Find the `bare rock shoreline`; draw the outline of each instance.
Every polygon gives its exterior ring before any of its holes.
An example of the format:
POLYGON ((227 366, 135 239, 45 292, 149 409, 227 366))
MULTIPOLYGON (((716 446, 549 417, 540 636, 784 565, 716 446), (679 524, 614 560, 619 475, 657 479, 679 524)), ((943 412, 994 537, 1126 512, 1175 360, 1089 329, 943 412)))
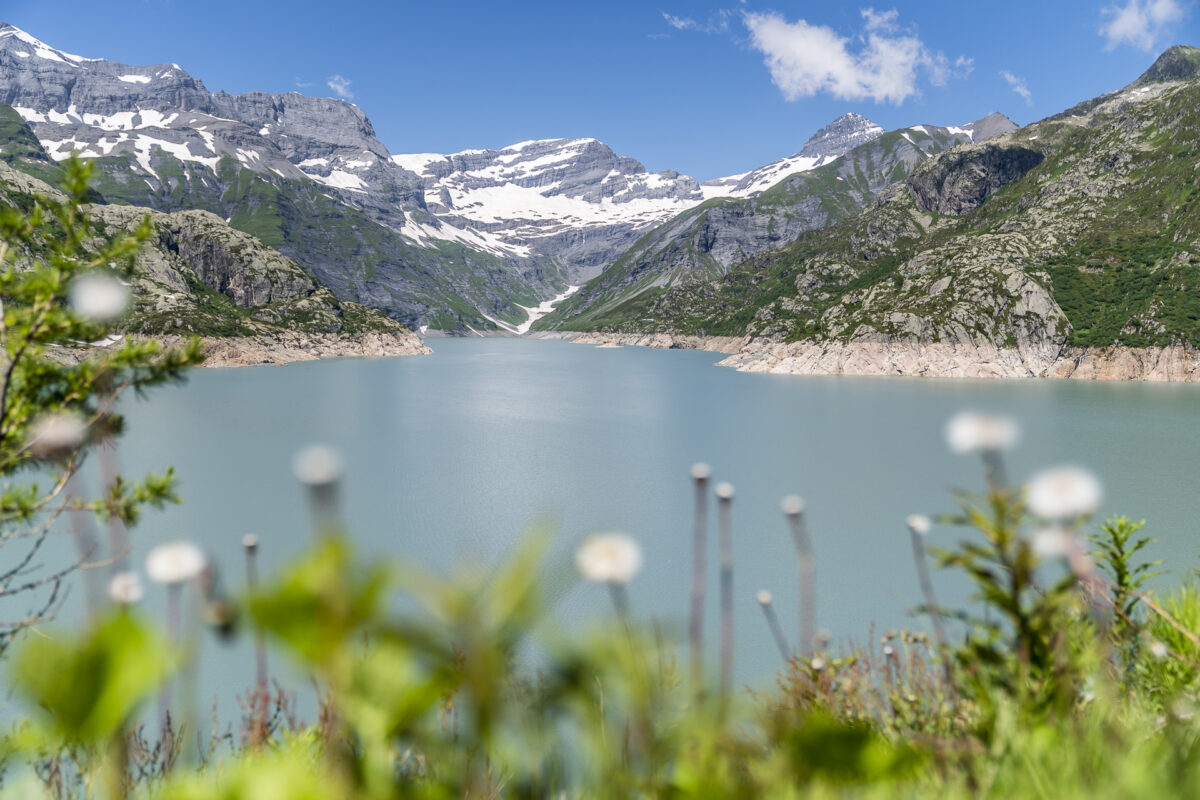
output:
MULTIPOLYGON (((432 354, 432 350, 416 334, 408 332, 355 334, 286 332, 247 337, 206 337, 202 339, 205 357, 201 367, 231 367, 286 364, 295 362, 340 357, 377 358, 432 354)), ((84 359, 94 348, 56 349, 54 355, 56 359, 73 362, 84 359)), ((151 337, 169 347, 184 342, 186 337, 172 335, 160 335, 151 337)))
POLYGON ((543 337, 562 339, 582 344, 643 346, 667 349, 697 349, 729 354, 718 364, 746 372, 797 375, 901 376, 963 378, 1058 378, 1063 379, 1164 382, 1200 382, 1200 349, 1184 346, 1149 348, 1111 347, 1090 349, 1047 346, 1043 348, 1002 348, 987 344, 851 342, 783 342, 731 337, 674 336, 669 334, 562 333, 543 337))
MULTIPOLYGON (((338 334, 310 334, 289 332, 255 337, 221 338, 206 338, 204 342, 205 360, 202 367, 224 367, 266 365, 279 365, 302 361, 341 357, 379 358, 401 356, 426 355, 434 352, 414 333, 372 333, 360 335, 338 334)), ((156 337, 165 342, 167 337, 156 337)))

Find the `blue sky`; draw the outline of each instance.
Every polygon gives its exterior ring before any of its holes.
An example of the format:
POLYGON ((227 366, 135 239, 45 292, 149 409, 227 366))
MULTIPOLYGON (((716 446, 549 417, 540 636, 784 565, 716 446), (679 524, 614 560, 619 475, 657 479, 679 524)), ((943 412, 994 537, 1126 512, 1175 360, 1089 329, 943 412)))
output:
POLYGON ((288 3, 164 0, 0 0, 0 18, 65 51, 135 64, 176 62, 213 90, 285 92, 347 97, 364 109, 391 152, 446 152, 503 145, 534 138, 594 136, 653 170, 674 169, 701 179, 741 172, 797 151, 812 132, 845 111, 857 111, 888 129, 918 123, 962 124, 998 109, 1022 125, 1134 80, 1167 45, 1200 43, 1198 0, 1081 0, 1077 2, 915 2, 877 3, 626 1, 601 2, 386 2, 293 0, 288 3))

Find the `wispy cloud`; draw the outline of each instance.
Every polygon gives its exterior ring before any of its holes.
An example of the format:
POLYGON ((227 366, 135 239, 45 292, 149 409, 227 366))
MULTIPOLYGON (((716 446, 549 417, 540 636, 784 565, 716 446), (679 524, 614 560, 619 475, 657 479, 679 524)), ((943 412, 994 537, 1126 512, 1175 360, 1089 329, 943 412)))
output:
POLYGON ((912 28, 901 28, 897 10, 880 12, 869 8, 861 10, 863 30, 853 38, 841 36, 830 27, 811 24, 802 19, 792 22, 775 12, 743 14, 743 20, 751 36, 751 45, 762 54, 773 81, 790 102, 825 91, 838 99, 888 101, 899 105, 911 96, 919 94, 918 81, 922 74, 935 86, 944 85, 951 77, 963 77, 972 70, 972 59, 962 56, 952 63, 943 53, 928 49, 912 28))
POLYGON ((1121 45, 1128 45, 1144 51, 1151 51, 1175 23, 1182 20, 1185 14, 1184 6, 1177 0, 1129 0, 1124 5, 1116 4, 1103 8, 1101 12, 1103 20, 1099 32, 1106 39, 1105 50, 1112 50, 1121 45))
POLYGON ((999 73, 1002 78, 1008 83, 1014 93, 1022 97, 1028 106, 1033 106, 1033 101, 1032 94, 1028 87, 1025 79, 1017 76, 1006 70, 999 73))
POLYGON ((307 88, 312 87, 316 85, 316 83, 311 81, 305 81, 299 77, 295 77, 295 84, 297 88, 307 88))
POLYGON ((339 74, 335 74, 327 79, 327 86, 341 98, 346 99, 352 99, 355 95, 350 89, 351 81, 345 78, 339 74))
POLYGON ((672 15, 666 12, 661 13, 668 26, 677 30, 686 31, 695 31, 703 33, 723 33, 729 30, 729 20, 734 12, 724 9, 720 9, 711 16, 704 22, 699 22, 691 17, 684 17, 672 15))

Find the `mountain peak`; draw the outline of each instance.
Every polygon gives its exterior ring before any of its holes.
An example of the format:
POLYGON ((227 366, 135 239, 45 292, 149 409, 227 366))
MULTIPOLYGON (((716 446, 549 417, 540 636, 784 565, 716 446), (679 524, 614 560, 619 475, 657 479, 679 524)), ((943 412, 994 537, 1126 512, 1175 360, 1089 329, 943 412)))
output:
POLYGON ((876 138, 884 132, 881 127, 858 113, 852 112, 842 115, 812 135, 797 156, 816 157, 836 158, 854 147, 876 138))
POLYGON ((1019 127, 1005 115, 999 112, 993 112, 981 118, 964 126, 965 129, 971 131, 973 142, 981 142, 1010 131, 1015 130, 1019 127))
POLYGON ((82 62, 96 60, 86 58, 61 51, 46 44, 30 34, 7 22, 0 22, 0 43, 9 40, 19 42, 32 48, 37 57, 50 60, 78 64, 82 62))
POLYGON ((1177 45, 1169 48, 1158 57, 1152 66, 1133 83, 1130 88, 1139 87, 1162 82, 1191 80, 1200 75, 1200 48, 1182 45, 1177 45))

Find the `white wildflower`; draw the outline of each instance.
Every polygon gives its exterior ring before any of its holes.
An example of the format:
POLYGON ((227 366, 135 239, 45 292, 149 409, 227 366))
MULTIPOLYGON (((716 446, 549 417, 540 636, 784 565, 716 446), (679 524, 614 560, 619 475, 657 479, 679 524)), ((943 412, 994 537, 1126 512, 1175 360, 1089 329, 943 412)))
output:
POLYGON ((36 457, 50 457, 68 455, 84 443, 87 433, 87 423, 80 415, 71 413, 55 413, 44 415, 35 421, 29 433, 28 444, 30 450, 36 457))
POLYGON ((142 583, 138 574, 132 571, 125 571, 115 574, 109 581, 107 591, 109 598, 114 602, 121 605, 131 605, 139 602, 143 599, 144 591, 142 583))
POLYGON ((575 560, 576 567, 585 579, 601 583, 626 584, 640 571, 642 564, 642 556, 640 547, 634 539, 622 533, 610 533, 589 536, 584 540, 576 551, 575 560))
POLYGON ((950 450, 957 454, 1003 451, 1012 448, 1019 438, 1019 428, 1015 421, 1007 417, 987 415, 970 412, 962 412, 953 417, 946 426, 946 436, 950 450))
POLYGON ((124 313, 129 301, 129 288, 114 277, 94 273, 80 277, 73 282, 70 291, 70 304, 77 315, 85 319, 96 322, 109 322, 119 317, 124 313))
POLYGON ((1074 531, 1068 528, 1060 526, 1053 526, 1038 530, 1034 537, 1033 544, 1033 551, 1040 558, 1044 559, 1065 558, 1069 556, 1075 544, 1074 538, 1076 535, 1074 531))
POLYGON ((767 590, 759 590, 756 595, 758 603, 763 606, 769 606, 772 602, 772 594, 767 590))
POLYGON ((923 515, 916 514, 906 517, 906 525, 911 532, 920 536, 924 536, 928 534, 931 529, 932 523, 929 517, 923 515))
POLYGON ((1072 467, 1058 467, 1039 473, 1029 483, 1026 501, 1031 512, 1043 519, 1068 521, 1093 512, 1098 508, 1102 497, 1101 485, 1093 474, 1083 469, 1072 467))
POLYGON ((826 668, 827 664, 826 660, 819 656, 812 658, 810 663, 813 670, 818 672, 822 671, 826 668))
POLYGON ((158 583, 171 584, 181 583, 198 577, 207 567, 207 559, 202 550, 194 544, 184 539, 155 547, 148 555, 146 565, 147 573, 150 579, 158 583))
POLYGON ((1162 642, 1158 640, 1154 640, 1149 647, 1149 652, 1155 659, 1160 660, 1165 659, 1169 652, 1167 646, 1162 642))
POLYGON ((257 551, 258 545, 258 538, 255 534, 249 533, 243 536, 241 541, 244 549, 251 552, 257 551))
POLYGON ((703 462, 696 462, 690 469, 690 473, 692 478, 697 481, 706 480, 711 476, 712 472, 710 465, 703 462))
POLYGON ((293 472, 300 482, 311 487, 329 486, 337 482, 343 473, 343 462, 338 452, 331 447, 320 445, 313 445, 305 448, 298 452, 293 461, 293 472))
POLYGON ((721 500, 732 500, 735 495, 735 490, 732 484, 726 482, 722 482, 715 487, 715 495, 721 500))
POLYGON ((805 503, 802 498, 796 495, 790 495, 783 498, 781 502, 781 509, 786 516, 797 516, 803 513, 805 509, 805 503))
POLYGON ((883 648, 883 652, 884 656, 890 659, 895 656, 895 650, 892 646, 888 645, 883 648))

